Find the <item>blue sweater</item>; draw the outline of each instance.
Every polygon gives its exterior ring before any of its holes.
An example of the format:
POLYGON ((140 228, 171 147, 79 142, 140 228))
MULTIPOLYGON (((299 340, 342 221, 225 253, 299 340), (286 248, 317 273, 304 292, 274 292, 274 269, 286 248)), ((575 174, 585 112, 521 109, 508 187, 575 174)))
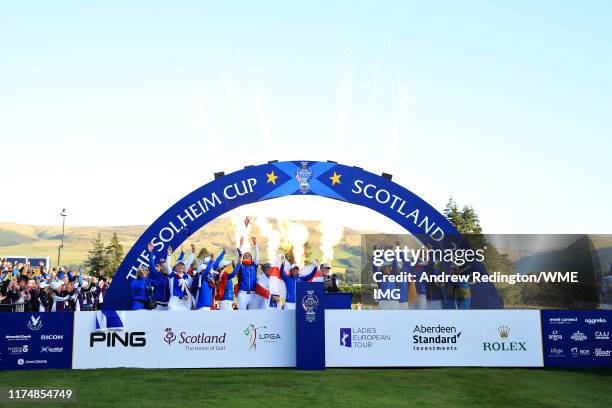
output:
POLYGON ((231 273, 227 275, 227 284, 226 284, 222 300, 227 300, 234 301, 234 291, 232 279, 236 276, 238 272, 238 268, 236 266, 231 273))
POLYGON ((133 280, 131 284, 131 288, 133 303, 132 309, 137 310, 144 309, 144 304, 147 300, 150 301, 152 300, 148 298, 150 290, 150 285, 149 280, 141 277, 133 280))
POLYGON ((306 282, 313 278, 318 270, 316 266, 313 270, 309 275, 303 277, 297 276, 293 276, 289 274, 284 274, 284 265, 281 265, 280 272, 280 278, 284 281, 286 288, 286 303, 296 303, 296 285, 298 281, 306 282))
POLYGON ((214 261, 209 261, 204 271, 199 274, 194 280, 193 288, 197 295, 197 302, 196 309, 209 308, 212 306, 214 299, 214 285, 211 287, 208 282, 212 282, 214 284, 214 276, 212 271, 216 269, 223 258, 225 254, 223 250, 214 261))
POLYGON ((149 279, 151 284, 154 288, 154 298, 155 302, 166 305, 169 301, 170 295, 168 277, 168 275, 163 273, 156 270, 154 265, 154 256, 152 252, 149 255, 149 272, 150 270, 149 279))

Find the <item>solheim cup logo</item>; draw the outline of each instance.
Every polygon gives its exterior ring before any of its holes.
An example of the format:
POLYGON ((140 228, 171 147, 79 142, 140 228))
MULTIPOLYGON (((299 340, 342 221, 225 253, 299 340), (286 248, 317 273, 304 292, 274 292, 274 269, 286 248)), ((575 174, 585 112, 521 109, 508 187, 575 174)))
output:
POLYGON ((164 341, 168 343, 169 347, 170 346, 172 342, 176 340, 176 335, 173 333, 172 328, 166 328, 165 331, 164 341))
POLYGON ((301 168, 298 169, 296 173, 296 179, 300 184, 300 190, 302 193, 306 193, 310 191, 309 184, 313 176, 313 172, 308 165, 308 162, 301 162, 301 168))
POLYGON ((32 315, 30 318, 29 323, 28 321, 27 326, 30 330, 35 331, 39 330, 43 325, 43 324, 41 320, 41 316, 36 317, 32 315))
POLYGON ((302 298, 302 306, 306 313, 306 319, 309 323, 315 321, 316 317, 316 310, 319 305, 319 300, 314 294, 314 290, 306 290, 307 294, 302 298))

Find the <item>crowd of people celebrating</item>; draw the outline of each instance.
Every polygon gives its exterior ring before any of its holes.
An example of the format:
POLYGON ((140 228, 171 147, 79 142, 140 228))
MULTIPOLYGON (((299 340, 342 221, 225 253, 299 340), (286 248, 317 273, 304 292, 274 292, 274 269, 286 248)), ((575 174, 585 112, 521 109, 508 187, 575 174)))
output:
POLYGON ((298 281, 318 281, 325 282, 326 289, 331 292, 339 291, 336 278, 330 271, 331 267, 326 263, 319 265, 318 262, 302 266, 290 263, 282 253, 274 263, 260 263, 259 252, 256 237, 251 237, 252 246, 243 251, 239 248, 244 248, 244 238, 241 238, 236 253, 236 260, 227 261, 225 247, 216 255, 208 256, 198 262, 194 262, 196 247, 191 243, 191 251, 186 251, 183 247, 177 260, 172 264, 173 248, 168 248, 165 257, 156 257, 153 244, 148 243, 149 259, 148 267, 141 267, 131 285, 132 301, 132 310, 199 310, 204 311, 225 310, 282 309, 291 310, 296 308, 296 285, 298 281))
MULTIPOLYGON (((236 260, 226 260, 227 251, 224 247, 217 255, 207 256, 200 260, 195 260, 196 248, 192 243, 188 251, 182 246, 178 258, 173 262, 173 250, 170 246, 163 256, 159 256, 152 243, 148 244, 149 260, 148 267, 141 267, 131 284, 132 310, 198 310, 202 311, 263 309, 292 310, 296 307, 296 282, 323 281, 327 292, 339 292, 338 282, 328 263, 313 263, 302 266, 290 263, 283 253, 273 263, 260 261, 257 239, 253 236, 246 248, 242 237, 236 250, 236 260)), ((28 311, 45 312, 101 310, 112 278, 98 277, 86 274, 81 268, 77 274, 64 267, 47 269, 42 261, 38 266, 0 259, 0 311, 28 311)), ((381 266, 372 266, 374 272, 379 271, 384 275, 396 275, 407 271, 417 278, 413 282, 385 280, 377 285, 385 293, 396 292, 399 296, 393 299, 378 299, 376 308, 389 310, 426 309, 470 309, 470 284, 466 282, 450 283, 439 283, 418 279, 424 274, 437 275, 442 273, 440 265, 433 262, 419 262, 413 265, 406 260, 396 259, 381 266)), ((457 266, 450 265, 451 273, 457 274, 461 273, 457 266)))
POLYGON ((80 270, 75 274, 65 266, 48 270, 43 262, 36 266, 32 265, 28 262, 11 262, 2 258, 0 269, 0 312, 21 312, 28 311, 39 312, 82 311, 101 310, 106 292, 112 280, 111 278, 91 276, 80 270))

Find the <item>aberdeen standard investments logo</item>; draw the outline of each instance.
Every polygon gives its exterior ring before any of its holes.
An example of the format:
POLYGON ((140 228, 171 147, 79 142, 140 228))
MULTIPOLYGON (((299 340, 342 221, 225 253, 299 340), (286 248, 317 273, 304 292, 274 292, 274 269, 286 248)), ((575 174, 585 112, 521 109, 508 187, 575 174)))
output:
POLYGON ((520 341, 507 341, 510 337, 510 329, 507 325, 503 325, 498 328, 498 333, 500 340, 497 341, 483 342, 483 351, 502 352, 518 352, 527 351, 526 342, 520 341))
POLYGON ((461 334, 455 326, 441 326, 443 325, 428 326, 421 324, 414 327, 413 332, 413 350, 418 351, 457 351, 461 334))

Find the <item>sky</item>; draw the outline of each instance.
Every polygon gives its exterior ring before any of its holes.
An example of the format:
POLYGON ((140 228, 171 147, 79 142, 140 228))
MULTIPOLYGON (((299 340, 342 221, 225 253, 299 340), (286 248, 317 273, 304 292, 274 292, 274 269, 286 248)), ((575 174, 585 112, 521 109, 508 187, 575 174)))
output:
MULTIPOLYGON (((402 1, 218 2, 188 1, 43 2, 5 2, 0 10, 0 141, 4 167, 0 175, 0 221, 34 224, 59 224, 61 208, 68 208, 67 225, 148 225, 172 204, 196 188, 212 180, 214 171, 228 172, 270 160, 333 160, 376 172, 392 173, 394 180, 441 210, 449 198, 476 208, 486 233, 611 233, 612 165, 612 3, 604 1, 402 1)), ((298 218, 339 217, 347 226, 385 230, 395 225, 372 211, 322 199, 305 200, 277 199, 239 211, 298 218)))

